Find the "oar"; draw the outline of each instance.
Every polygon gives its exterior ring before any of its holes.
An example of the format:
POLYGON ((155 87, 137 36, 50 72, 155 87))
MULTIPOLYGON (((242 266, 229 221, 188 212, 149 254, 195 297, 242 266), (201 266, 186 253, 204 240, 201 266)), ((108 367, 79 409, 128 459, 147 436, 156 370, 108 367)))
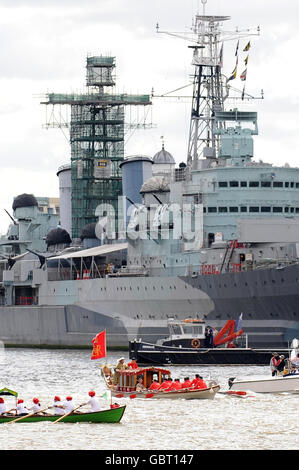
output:
POLYGON ((30 414, 27 414, 9 422, 8 424, 14 423, 20 421, 29 417, 31 417, 37 414, 45 411, 51 407, 49 406, 46 408, 30 414))
POLYGON ((9 410, 4 413, 5 414, 7 414, 13 411, 16 411, 16 408, 13 408, 9 410))
POLYGON ((57 423, 63 419, 68 416, 75 411, 81 407, 87 404, 85 403, 84 403, 80 405, 73 410, 63 415, 55 421, 54 420, 53 424, 57 423))

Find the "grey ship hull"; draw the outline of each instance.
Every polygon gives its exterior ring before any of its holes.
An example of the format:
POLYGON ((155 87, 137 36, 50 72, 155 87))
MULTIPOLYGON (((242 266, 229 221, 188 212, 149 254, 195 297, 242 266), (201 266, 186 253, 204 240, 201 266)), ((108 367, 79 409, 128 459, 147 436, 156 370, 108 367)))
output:
POLYGON ((24 306, 0 307, 0 340, 9 345, 64 347, 91 347, 91 339, 100 331, 107 329, 107 347, 127 348, 129 341, 139 338, 152 344, 168 334, 167 319, 171 317, 182 319, 189 317, 205 318, 207 323, 218 328, 222 327, 228 318, 237 319, 243 311, 243 327, 249 338, 249 347, 276 348, 286 348, 292 339, 299 336, 299 265, 293 265, 280 269, 262 269, 254 271, 192 277, 134 277, 112 278, 71 281, 53 281, 41 286, 40 295, 40 306, 24 306))

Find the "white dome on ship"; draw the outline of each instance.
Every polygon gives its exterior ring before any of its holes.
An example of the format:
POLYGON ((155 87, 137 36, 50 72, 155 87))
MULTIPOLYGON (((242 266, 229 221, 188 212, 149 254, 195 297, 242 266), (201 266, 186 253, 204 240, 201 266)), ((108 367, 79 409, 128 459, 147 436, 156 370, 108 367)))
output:
POLYGON ((169 152, 164 149, 164 143, 162 146, 162 149, 154 155, 153 160, 154 164, 175 164, 175 161, 173 156, 169 152))
POLYGON ((154 176, 145 181, 141 188, 140 192, 141 194, 145 193, 158 192, 169 192, 169 182, 162 176, 154 176))

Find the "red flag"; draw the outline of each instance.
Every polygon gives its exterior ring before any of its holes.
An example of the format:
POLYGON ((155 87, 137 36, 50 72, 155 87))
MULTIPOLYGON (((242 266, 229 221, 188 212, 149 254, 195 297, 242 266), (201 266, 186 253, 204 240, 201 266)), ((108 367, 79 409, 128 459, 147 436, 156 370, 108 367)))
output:
POLYGON ((146 394, 146 398, 151 398, 155 395, 153 394, 148 393, 150 394, 146 394))
POLYGON ((132 399, 136 398, 137 395, 136 394, 132 394, 131 396, 130 394, 130 399, 132 399))
POLYGON ((93 345, 93 349, 91 357, 92 361, 94 359, 99 359, 103 357, 106 357, 106 329, 102 332, 97 334, 95 338, 94 337, 92 341, 93 345))

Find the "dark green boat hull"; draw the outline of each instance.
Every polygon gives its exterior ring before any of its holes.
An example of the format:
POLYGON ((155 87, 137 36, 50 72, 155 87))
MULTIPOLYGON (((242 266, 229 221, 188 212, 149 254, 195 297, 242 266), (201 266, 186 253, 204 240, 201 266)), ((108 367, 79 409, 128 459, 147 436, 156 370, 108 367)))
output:
MULTIPOLYGON (((75 423, 81 422, 96 423, 116 423, 120 422, 125 410, 126 406, 122 406, 118 408, 109 409, 97 412, 84 413, 78 414, 71 414, 60 420, 60 422, 75 423)), ((20 420, 15 423, 31 423, 45 421, 50 421, 54 422, 62 416, 56 415, 40 416, 36 415, 20 420)), ((0 416, 0 423, 7 423, 18 418, 15 416, 10 417, 0 416)))

